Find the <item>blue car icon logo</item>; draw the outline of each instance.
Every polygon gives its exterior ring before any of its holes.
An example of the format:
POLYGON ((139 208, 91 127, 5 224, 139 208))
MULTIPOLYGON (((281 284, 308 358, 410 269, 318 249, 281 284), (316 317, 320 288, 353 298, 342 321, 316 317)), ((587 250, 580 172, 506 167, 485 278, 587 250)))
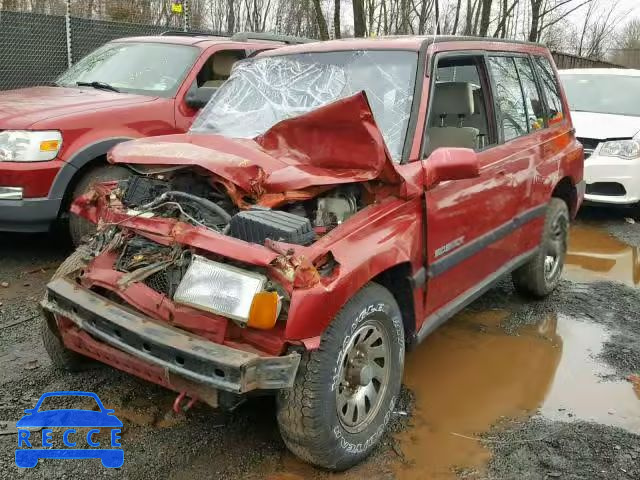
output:
POLYGON ((25 414, 16 424, 18 431, 18 447, 15 452, 15 461, 17 466, 23 468, 34 468, 40 458, 71 459, 99 458, 105 468, 120 468, 124 462, 124 454, 120 442, 122 423, 114 414, 114 410, 106 409, 95 393, 75 391, 48 392, 42 395, 33 409, 26 409, 25 414), (50 397, 63 397, 92 397, 97 404, 100 410, 66 409, 40 410, 44 400, 50 397), (109 429, 109 448, 105 448, 95 436, 103 433, 109 429), (77 431, 76 428, 90 429, 86 434, 77 431), (41 438, 41 448, 36 447, 38 438, 41 438), (42 428, 39 432, 29 431, 33 428, 42 428), (58 436, 57 429, 65 429, 58 436), (56 439, 53 434, 54 427, 56 431, 56 439))

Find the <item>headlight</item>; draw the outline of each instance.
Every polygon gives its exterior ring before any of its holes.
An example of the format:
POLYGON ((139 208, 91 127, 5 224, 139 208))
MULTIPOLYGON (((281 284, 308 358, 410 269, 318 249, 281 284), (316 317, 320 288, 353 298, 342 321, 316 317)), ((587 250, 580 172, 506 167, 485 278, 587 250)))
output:
POLYGON ((609 141, 601 144, 598 154, 601 156, 606 156, 617 157, 625 159, 631 159, 640 158, 640 140, 616 140, 614 141, 609 141))
POLYGON ((209 260, 203 257, 194 255, 191 265, 189 266, 174 295, 175 302, 191 306, 237 320, 245 324, 248 322, 254 297, 263 290, 267 280, 265 276, 209 260))
POLYGON ((57 155, 62 145, 62 137, 59 131, 31 131, 7 130, 5 131, 0 131, 0 161, 13 162, 33 162, 53 160, 57 155))

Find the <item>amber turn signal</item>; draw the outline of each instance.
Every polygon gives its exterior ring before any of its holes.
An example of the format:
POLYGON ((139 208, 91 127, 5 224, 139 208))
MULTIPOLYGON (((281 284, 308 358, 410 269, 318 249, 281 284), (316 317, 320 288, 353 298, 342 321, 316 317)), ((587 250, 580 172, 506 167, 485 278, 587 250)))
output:
POLYGON ((280 311, 280 298, 276 292, 263 291, 256 294, 253 299, 251 306, 247 326, 264 330, 273 328, 275 324, 280 311))
POLYGON ((45 141, 41 141, 40 144, 40 151, 45 152, 57 152, 60 146, 60 142, 57 140, 47 140, 45 141))

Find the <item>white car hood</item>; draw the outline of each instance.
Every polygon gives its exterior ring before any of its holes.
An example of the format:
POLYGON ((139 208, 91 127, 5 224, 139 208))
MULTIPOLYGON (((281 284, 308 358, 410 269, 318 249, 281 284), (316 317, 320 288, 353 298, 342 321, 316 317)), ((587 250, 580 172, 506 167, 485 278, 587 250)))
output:
POLYGON ((617 138, 631 138, 640 132, 640 117, 610 114, 606 114, 586 112, 572 111, 571 115, 576 132, 576 137, 603 140, 617 138))

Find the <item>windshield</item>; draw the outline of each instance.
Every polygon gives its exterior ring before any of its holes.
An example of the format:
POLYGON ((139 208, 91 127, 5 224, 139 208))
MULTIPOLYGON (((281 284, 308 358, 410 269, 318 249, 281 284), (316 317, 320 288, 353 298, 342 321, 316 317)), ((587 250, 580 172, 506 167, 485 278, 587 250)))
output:
POLYGON ((561 77, 567 96, 571 111, 579 111, 634 116, 640 116, 640 95, 630 93, 640 91, 640 77, 620 75, 607 75, 562 73, 561 77))
POLYGON ((60 76, 56 83, 62 86, 74 87, 79 82, 99 82, 107 84, 123 92, 169 97, 174 95, 187 72, 199 54, 199 49, 190 46, 155 43, 140 43, 117 42, 104 45, 81 60, 60 76))
POLYGON ((342 98, 347 97, 364 90, 367 95, 377 124, 381 131, 392 158, 396 162, 400 161, 412 104, 418 52, 372 50, 368 51, 352 51, 309 53, 265 57, 236 63, 229 80, 221 86, 194 122, 191 131, 213 133, 238 138, 252 138, 263 133, 280 121, 306 113, 342 98))

